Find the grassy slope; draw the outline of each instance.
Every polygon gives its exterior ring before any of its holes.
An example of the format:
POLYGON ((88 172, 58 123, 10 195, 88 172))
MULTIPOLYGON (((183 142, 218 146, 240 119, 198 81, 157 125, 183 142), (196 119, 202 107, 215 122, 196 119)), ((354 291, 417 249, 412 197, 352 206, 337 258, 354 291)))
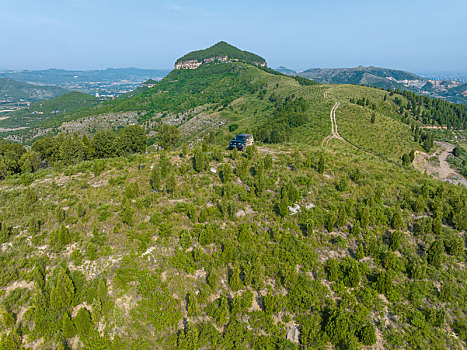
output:
POLYGON ((383 99, 387 92, 376 89, 349 85, 331 85, 327 93, 329 97, 341 103, 336 115, 339 133, 352 144, 367 151, 387 158, 393 160, 399 160, 403 153, 408 153, 412 150, 421 150, 420 145, 414 142, 411 131, 409 126, 400 122, 400 117, 396 111, 396 106, 389 97, 386 102, 383 99), (373 125, 370 121, 373 112, 370 108, 360 106, 349 102, 350 98, 358 99, 363 97, 370 99, 370 105, 375 102, 376 106, 376 121, 373 125))
MULTIPOLYGON (((435 308, 440 302, 436 290, 451 282, 453 276, 465 282, 465 271, 461 268, 463 257, 446 256, 442 270, 430 269, 423 283, 423 303, 417 299, 407 300, 422 281, 412 280, 402 271, 397 270, 394 282, 403 299, 387 301, 383 296, 361 299, 386 261, 388 236, 392 230, 386 225, 370 224, 368 231, 357 236, 349 234, 349 227, 355 223, 354 216, 364 203, 372 203, 371 214, 374 218, 402 204, 404 222, 409 225, 416 220, 409 203, 418 199, 421 183, 434 192, 440 183, 414 171, 396 166, 336 142, 331 150, 326 152, 326 170, 323 176, 297 159, 309 155, 315 167, 321 151, 314 147, 302 147, 298 150, 285 146, 263 147, 260 154, 271 152, 275 160, 272 170, 266 172, 268 190, 260 198, 249 192, 251 180, 241 181, 235 176, 233 197, 221 197, 222 185, 218 173, 189 171, 182 174, 176 170, 177 189, 175 195, 155 194, 149 187, 150 166, 160 157, 156 154, 101 161, 102 173, 96 177, 89 162, 64 169, 39 171, 31 185, 24 186, 19 178, 0 182, 2 220, 14 229, 0 257, 9 261, 2 271, 0 300, 14 315, 23 312, 33 303, 31 285, 33 261, 40 261, 48 267, 47 279, 53 280, 52 272, 59 263, 66 264, 77 279, 81 270, 87 278, 78 288, 72 304, 92 303, 98 278, 105 278, 109 287, 109 298, 102 312, 103 334, 118 334, 123 344, 141 348, 160 346, 175 349, 178 330, 182 329, 182 317, 196 325, 216 322, 206 314, 208 304, 220 295, 238 295, 252 290, 261 301, 261 294, 288 295, 291 282, 281 279, 290 264, 325 288, 313 285, 313 308, 335 307, 335 302, 355 297, 359 305, 370 307, 370 319, 377 325, 380 343, 390 346, 431 348, 437 344, 460 349, 460 342, 449 335, 453 318, 465 317, 460 307, 465 292, 461 283, 456 285, 458 296, 453 295, 450 303, 443 303, 449 321, 441 327, 420 328, 411 323, 414 307, 435 308), (358 288, 343 288, 327 281, 324 266, 329 256, 340 260, 351 255, 362 240, 368 246, 373 237, 377 237, 382 255, 369 256, 359 263, 362 273, 362 281, 358 288), (282 186, 288 179, 294 179, 301 193, 300 206, 312 203, 316 206, 312 211, 316 226, 313 234, 302 235, 297 215, 280 219, 273 211, 282 186), (264 274, 262 287, 244 286, 237 292, 232 292, 228 282, 231 269, 236 263, 245 268, 252 257, 258 258, 264 274), (223 208, 229 203, 234 203, 237 211, 244 210, 247 214, 238 218, 219 213, 216 209, 208 217, 207 223, 215 226, 214 244, 200 246, 197 238, 203 225, 189 219, 187 207, 193 207, 197 218, 204 208, 223 208), (58 249, 53 247, 52 233, 61 227, 56 217, 56 208, 65 208, 66 214, 65 223, 72 234, 72 244, 58 249), (345 225, 327 232, 323 226, 327 211, 338 209, 343 204, 349 207, 349 215, 345 225), (180 248, 180 234, 183 229, 190 230, 190 242, 200 257, 193 260, 192 252, 180 248), (186 296, 199 292, 199 316, 187 315, 186 296), (357 183, 350 181, 348 188, 340 193, 335 185, 357 169, 361 172, 363 178, 357 183), (241 224, 252 225, 254 234, 246 243, 239 242, 238 229, 241 224), (97 247, 97 259, 88 256, 95 226, 102 242, 97 247), (43 222, 37 235, 28 231, 29 219, 34 216, 43 222), (220 280, 216 287, 207 286, 207 271, 216 271, 220 280), (122 207, 131 208, 133 225, 122 224, 122 207), (237 252, 229 259, 222 250, 229 241, 237 252), (136 198, 128 198, 130 184, 137 183, 139 188, 136 198), (299 239, 294 248, 284 248, 290 235, 299 239), (281 234, 276 236, 267 231, 274 226, 281 228, 281 234), (83 217, 77 216, 80 202, 87 211, 83 217), (382 190, 382 199, 375 202, 375 188, 382 190), (174 323, 160 328, 161 321, 174 319, 174 323), (174 303, 168 310, 156 300, 174 303), (38 198, 31 201, 28 186, 38 198), (145 294, 145 288, 150 288, 152 298, 145 294), (122 321, 114 322, 119 313, 122 321)), ((254 341, 261 334, 284 339, 287 325, 286 315, 299 321, 309 311, 295 312, 287 305, 284 311, 273 316, 283 321, 274 326, 273 318, 260 309, 241 312, 250 320, 251 331, 229 331, 215 348, 229 348, 229 339, 254 341)), ((427 249, 435 237, 431 234, 417 237, 407 230, 395 264, 405 264, 418 257, 416 251, 427 249)), ((211 161, 210 166, 219 169, 224 162, 238 167, 240 160, 233 161, 225 151, 221 161, 211 161)), ((191 168, 191 160, 172 153, 170 157, 177 170, 182 163, 191 168)), ((453 186, 444 184, 445 195, 457 190, 453 186)), ((33 333, 23 339, 34 340, 33 333)), ((351 303, 346 309, 355 312, 351 303)), ((86 336, 80 336, 83 342, 89 341, 86 336)), ((246 319, 231 315, 231 319, 246 319)), ((454 230, 447 227, 445 234, 454 230)), ((24 322, 18 317, 17 324, 24 322)))
MULTIPOLYGON (((432 216, 433 200, 426 197, 423 212, 415 212, 413 206, 425 189, 433 195, 441 185, 446 198, 465 198, 465 190, 432 180, 416 171, 396 164, 401 154, 417 148, 406 125, 399 122, 394 103, 383 100, 383 91, 356 86, 300 85, 291 78, 268 74, 256 68, 233 65, 234 70, 219 68, 217 75, 205 77, 213 70, 176 72, 160 85, 133 98, 110 103, 100 109, 123 110, 140 109, 141 123, 152 123, 163 112, 171 112, 165 118, 202 106, 206 110, 194 115, 186 124, 205 116, 208 121, 217 118, 223 123, 215 127, 217 147, 222 148, 235 133, 250 131, 272 118, 274 106, 267 98, 273 93, 283 99, 293 94, 310 102, 310 122, 294 130, 288 144, 260 147, 260 156, 270 152, 275 160, 273 168, 266 171, 266 190, 260 197, 254 194, 254 169, 242 180, 234 175, 232 195, 225 195, 219 173, 223 163, 239 168, 242 159, 232 160, 224 150, 220 161, 211 160, 209 167, 218 171, 197 173, 192 168, 191 154, 183 159, 175 151, 169 155, 176 174, 176 192, 172 195, 154 193, 149 186, 150 169, 160 156, 156 154, 97 161, 103 171, 95 176, 93 163, 86 162, 72 167, 42 170, 33 176, 34 182, 27 184, 27 176, 0 182, 1 221, 12 228, 0 257, 9 263, 0 276, 0 299, 4 307, 15 315, 21 315, 33 304, 32 275, 33 261, 41 261, 47 268, 45 293, 50 293, 59 263, 67 265, 76 288, 72 306, 94 303, 97 280, 104 278, 109 288, 108 300, 103 302, 101 324, 104 334, 117 334, 124 345, 142 348, 175 347, 184 322, 200 327, 205 322, 226 331, 215 346, 202 333, 199 340, 208 347, 231 348, 232 341, 253 343, 262 341, 261 333, 274 340, 283 339, 293 319, 305 329, 308 310, 296 311, 295 282, 287 279, 291 267, 300 271, 309 285, 298 287, 300 291, 313 294, 312 309, 330 310, 355 298, 358 304, 370 308, 364 322, 370 320, 378 329, 378 342, 386 347, 434 347, 438 344, 459 349, 461 342, 449 336, 455 320, 465 316, 461 306, 465 290, 461 283, 452 283, 453 279, 466 280, 462 266, 463 256, 446 256, 441 269, 430 267, 424 280, 422 296, 413 296, 421 281, 410 278, 409 266, 425 257, 427 249, 436 238, 466 234, 453 228, 448 219, 441 235, 413 235, 412 226, 418 217, 432 216), (358 288, 347 288, 327 280, 325 264, 328 258, 352 258, 357 247, 362 241, 366 248, 377 242, 377 250, 358 263, 362 276, 358 288), (275 212, 283 184, 293 179, 300 192, 299 206, 314 203, 315 207, 309 214, 315 225, 314 233, 303 235, 303 217, 289 215, 282 219, 275 212), (235 297, 248 291, 254 294, 258 303, 240 312, 229 306, 230 320, 245 320, 251 329, 232 329, 234 322, 225 327, 211 316, 212 302, 221 295, 235 297), (394 280, 395 294, 366 296, 373 287, 377 276, 394 256, 396 268, 394 280), (243 281, 239 291, 232 291, 229 280, 236 265, 246 272, 253 260, 262 275, 259 286, 243 281), (437 327, 431 325, 422 329, 413 323, 414 313, 436 308, 441 302, 447 313, 446 322, 437 327), (394 211, 401 205, 405 226, 401 247, 394 255, 388 250, 393 230, 390 224, 394 211), (331 132, 329 113, 336 100, 342 103, 336 114, 339 133, 359 150, 334 139, 325 150, 320 148, 321 140, 331 132), (71 234, 71 242, 64 247, 53 246, 60 226, 56 210, 66 210, 64 223, 71 234), (265 294, 285 296, 285 308, 271 316, 264 308, 262 299, 265 294), (364 206, 369 206, 371 215, 369 228, 356 236, 350 231, 364 206), (377 105, 377 122, 370 124, 371 109, 348 103, 349 98, 360 98, 364 96, 377 105), (330 212, 341 213, 345 207, 346 221, 329 231, 324 228, 330 212), (214 244, 200 244, 199 236, 206 224, 214 226, 214 244), (199 316, 187 314, 187 295, 197 295, 199 316), (448 303, 436 291, 448 284, 457 289, 448 303), (239 239, 239 226, 249 224, 254 235, 245 241, 239 239), (326 172, 322 175, 315 170, 321 153, 326 157, 326 172), (252 85, 267 91, 264 98, 241 89, 252 85), (189 250, 182 249, 180 236, 185 228, 190 236, 189 250), (36 234, 29 229, 33 216, 43 223, 36 234), (219 275, 219 284, 208 285, 206 278, 213 271, 219 275), (132 219, 132 225, 122 222, 129 212, 132 219), (228 132, 228 124, 240 125, 234 132, 228 132), (230 244, 233 248, 233 257, 225 251, 230 244), (348 185, 343 191, 337 189, 343 181, 348 185), (85 210, 84 216, 78 216, 81 204, 85 210), (358 171, 359 181, 352 181, 353 176, 358 171)), ((209 123, 192 134, 185 134, 184 141, 197 141, 211 128, 209 123)), ((327 337, 322 335, 312 340, 318 348, 326 347, 327 337)), ((41 337, 26 329, 23 341, 41 337)), ((90 343, 93 333, 79 336, 83 343, 90 343)), ((351 302, 345 312, 359 315, 351 302)), ((326 317, 326 312, 315 311, 315 315, 326 317)), ((325 329, 325 320, 314 328, 325 329)), ((279 346, 293 346, 284 339, 279 346)), ((16 324, 23 322, 23 317, 16 317, 16 324)), ((258 157, 247 165, 253 168, 258 157)), ((443 205, 448 211, 452 203, 443 205)))

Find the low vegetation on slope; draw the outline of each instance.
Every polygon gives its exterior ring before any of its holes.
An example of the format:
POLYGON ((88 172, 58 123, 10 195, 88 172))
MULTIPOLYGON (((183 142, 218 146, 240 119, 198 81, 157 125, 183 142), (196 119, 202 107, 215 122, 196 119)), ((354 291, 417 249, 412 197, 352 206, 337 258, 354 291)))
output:
POLYGON ((339 348, 353 349, 376 344, 386 348, 461 348, 466 345, 465 284, 465 231, 467 227, 467 198, 465 189, 436 181, 400 165, 394 165, 345 145, 338 145, 326 151, 312 147, 287 147, 278 145, 248 149, 245 154, 224 151, 221 147, 204 142, 196 148, 83 162, 66 167, 60 160, 52 168, 0 181, 1 261, 0 288, 2 349, 14 349, 23 346, 106 348, 166 348, 185 349, 208 348, 225 349, 252 348, 273 349, 326 348, 331 344, 339 348))

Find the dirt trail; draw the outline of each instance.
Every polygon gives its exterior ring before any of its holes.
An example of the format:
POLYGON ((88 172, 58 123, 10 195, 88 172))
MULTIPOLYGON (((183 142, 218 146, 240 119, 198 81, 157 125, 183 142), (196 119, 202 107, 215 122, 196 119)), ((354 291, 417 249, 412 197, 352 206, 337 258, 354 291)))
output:
POLYGON ((335 138, 339 139, 343 141, 345 140, 338 134, 337 129, 337 124, 335 118, 335 113, 337 109, 339 106, 339 102, 336 102, 332 108, 330 113, 331 127, 331 134, 324 138, 321 145, 323 147, 324 145, 327 146, 329 142, 330 139, 335 138))
POLYGON ((447 181, 456 184, 461 184, 467 187, 467 180, 453 169, 452 169, 447 161, 447 158, 452 151, 456 147, 451 144, 443 142, 434 142, 443 149, 437 149, 433 154, 429 155, 423 152, 416 152, 415 158, 413 163, 414 167, 421 171, 438 178, 443 181, 447 181), (439 165, 430 162, 433 158, 437 158, 439 162, 439 165))
MULTIPOLYGON (((330 113, 331 127, 331 134, 324 138, 322 142, 321 147, 326 146, 327 148, 329 141, 333 138, 335 138, 345 143, 354 148, 359 149, 359 148, 353 145, 342 137, 339 133, 337 127, 336 112, 339 106, 340 106, 340 102, 336 102, 332 108, 330 113)), ((371 154, 365 151, 363 152, 367 153, 371 155, 371 154)))

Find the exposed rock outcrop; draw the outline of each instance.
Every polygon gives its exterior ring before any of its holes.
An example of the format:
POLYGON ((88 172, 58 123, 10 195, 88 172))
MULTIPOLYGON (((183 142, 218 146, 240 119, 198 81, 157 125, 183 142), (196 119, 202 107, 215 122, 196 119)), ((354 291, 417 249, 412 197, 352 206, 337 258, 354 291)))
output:
MULTIPOLYGON (((210 57, 205 59, 201 61, 197 60, 189 60, 176 63, 174 67, 176 69, 195 69, 204 64, 215 62, 229 63, 230 62, 237 62, 240 60, 236 59, 231 59, 230 60, 228 56, 218 56, 214 57, 210 57)), ((266 63, 258 63, 258 65, 262 66, 266 66, 266 63)))

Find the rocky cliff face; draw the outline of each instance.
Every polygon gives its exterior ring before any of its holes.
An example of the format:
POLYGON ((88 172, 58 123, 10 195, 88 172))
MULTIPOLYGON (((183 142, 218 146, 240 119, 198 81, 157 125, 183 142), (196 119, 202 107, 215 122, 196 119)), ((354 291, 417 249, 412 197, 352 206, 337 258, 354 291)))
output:
MULTIPOLYGON (((195 69, 202 65, 203 64, 205 64, 213 62, 220 62, 224 63, 233 62, 237 62, 240 60, 236 59, 231 59, 230 60, 228 56, 215 56, 217 57, 213 57, 205 58, 205 59, 201 61, 197 60, 192 60, 182 61, 175 64, 174 68, 177 69, 195 69)), ((262 66, 266 66, 266 63, 258 63, 258 65, 262 66)))

